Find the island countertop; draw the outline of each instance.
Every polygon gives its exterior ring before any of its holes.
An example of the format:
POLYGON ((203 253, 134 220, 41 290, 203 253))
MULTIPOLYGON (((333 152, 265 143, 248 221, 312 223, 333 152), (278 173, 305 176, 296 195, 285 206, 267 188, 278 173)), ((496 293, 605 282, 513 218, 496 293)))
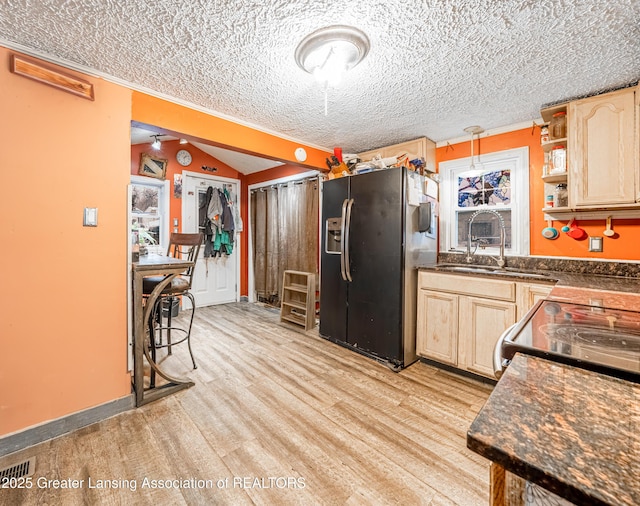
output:
POLYGON ((640 504, 640 385, 604 375, 530 356, 517 354, 468 431, 466 446, 507 470, 541 486, 577 504, 640 504))

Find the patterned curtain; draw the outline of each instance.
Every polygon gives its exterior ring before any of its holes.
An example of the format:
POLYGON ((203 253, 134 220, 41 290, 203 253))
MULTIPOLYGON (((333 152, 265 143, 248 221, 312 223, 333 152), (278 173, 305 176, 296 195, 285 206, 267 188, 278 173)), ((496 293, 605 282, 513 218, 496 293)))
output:
POLYGON ((317 179, 285 183, 284 184, 252 191, 251 195, 255 290, 259 300, 275 305, 279 305, 284 270, 295 270, 318 273, 318 222, 319 184, 317 179))

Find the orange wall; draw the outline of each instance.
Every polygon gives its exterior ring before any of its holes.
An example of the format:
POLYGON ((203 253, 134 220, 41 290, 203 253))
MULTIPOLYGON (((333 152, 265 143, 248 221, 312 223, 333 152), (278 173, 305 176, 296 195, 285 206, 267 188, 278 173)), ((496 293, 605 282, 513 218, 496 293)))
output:
MULTIPOLYGON (((0 162, 3 192, 0 202, 0 228, 3 234, 0 262, 4 267, 0 306, 2 327, 0 338, 0 436, 131 394, 130 375, 127 371, 127 249, 127 185, 129 180, 131 92, 123 87, 94 78, 88 79, 95 85, 95 101, 87 100, 9 72, 10 51, 0 47, 0 108, 2 112, 0 162), (98 208, 98 228, 82 227, 84 206, 98 208)), ((87 78, 62 68, 64 72, 87 78)))
MULTIPOLYGON (((296 165, 286 164, 280 166, 255 173, 249 174, 245 176, 243 187, 242 202, 242 215, 244 220, 246 233, 248 239, 248 226, 249 222, 248 213, 248 203, 250 197, 248 187, 254 184, 294 176, 311 169, 305 168, 296 165)), ((242 250, 242 274, 241 293, 248 296, 248 273, 249 269, 248 246, 242 250)))
POLYGON ((248 295, 248 201, 249 197, 248 186, 257 183, 296 175, 310 169, 287 164, 248 175, 243 175, 236 170, 190 144, 180 145, 178 141, 163 141, 160 150, 153 150, 148 143, 131 146, 131 163, 130 170, 132 175, 137 175, 141 153, 148 153, 168 160, 167 167, 166 179, 170 181, 170 216, 171 230, 173 226, 173 219, 178 218, 182 228, 182 200, 174 197, 174 174, 180 173, 184 170, 210 175, 238 179, 240 183, 241 202, 240 213, 245 225, 240 237, 241 242, 240 275, 240 295, 248 295), (180 149, 187 149, 192 154, 193 160, 189 166, 184 167, 177 163, 175 156, 180 149), (213 173, 202 170, 203 165, 219 169, 213 173))
MULTIPOLYGON (((563 233, 555 240, 549 240, 542 237, 541 233, 546 224, 542 210, 544 199, 544 186, 541 178, 544 155, 539 141, 540 137, 540 129, 525 128, 524 129, 482 138, 474 143, 481 160, 483 154, 526 146, 529 146, 530 216, 530 255, 558 257, 591 258, 625 260, 640 260, 640 220, 614 220, 613 227, 618 235, 611 238, 603 236, 605 220, 578 221, 580 227, 585 229, 589 236, 598 236, 603 237, 603 253, 588 252, 588 240, 575 240, 563 233)), ((436 150, 437 163, 470 156, 470 140, 450 146, 440 147, 436 150)), ((558 231, 568 220, 553 222, 558 231)))
MULTIPOLYGON (((127 369, 127 188, 131 173, 136 173, 139 153, 133 157, 130 142, 131 120, 144 125, 162 125, 164 133, 179 133, 191 140, 201 140, 283 161, 290 161, 301 169, 324 166, 326 152, 305 146, 309 160, 302 166, 291 159, 298 144, 259 131, 130 90, 121 86, 59 67, 60 71, 91 81, 95 88, 95 101, 90 101, 8 72, 11 51, 0 47, 0 108, 3 120, 0 125, 3 148, 0 152, 4 191, 0 204, 0 226, 5 235, 0 260, 6 268, 0 304, 3 329, 0 334, 0 437, 51 420, 131 394, 131 377, 127 369), (99 227, 82 227, 83 207, 98 207, 99 227)), ((240 178, 242 194, 246 194, 245 176, 192 147, 193 171, 202 165, 215 165, 219 176, 240 178)), ((181 167, 174 162, 178 144, 166 143, 169 179, 181 167)), ((243 290, 246 294, 246 231, 243 235, 243 290)), ((171 217, 180 216, 180 202, 172 198, 171 217)), ((246 218, 246 199, 242 206, 246 218)))
POLYGON ((160 127, 162 133, 172 133, 188 139, 205 141, 218 146, 293 164, 311 168, 326 168, 325 160, 332 152, 317 149, 288 140, 192 109, 138 92, 133 91, 133 101, 132 118, 133 122, 160 127), (297 147, 304 147, 307 153, 307 159, 303 165, 295 161, 294 152, 297 147))
POLYGON ((240 295, 248 295, 248 229, 247 202, 248 196, 247 185, 266 180, 283 177, 308 170, 320 169, 326 170, 326 157, 333 153, 297 143, 189 108, 138 92, 133 91, 132 119, 135 124, 153 126, 156 131, 196 141, 201 141, 210 144, 287 163, 277 168, 259 172, 260 176, 253 175, 245 176, 239 173, 238 177, 241 181, 241 216, 245 225, 241 237, 241 274, 240 295), (307 159, 304 164, 298 163, 294 157, 295 149, 302 146, 307 151, 307 159))
MULTIPOLYGON (((247 222, 248 184, 287 176, 311 168, 323 169, 326 152, 305 146, 309 160, 303 165, 292 160, 296 143, 94 78, 89 78, 65 69, 61 71, 92 81, 96 90, 93 102, 8 72, 10 51, 0 47, 0 109, 2 113, 0 163, 4 191, 0 204, 0 226, 4 236, 0 259, 5 268, 0 305, 2 328, 0 335, 0 436, 128 395, 131 389, 127 366, 127 186, 137 160, 130 146, 130 121, 164 127, 162 131, 292 163, 272 170, 247 176, 237 175, 241 182, 243 219, 247 222), (98 207, 99 226, 94 228, 82 226, 83 207, 98 207)), ((556 241, 546 241, 539 233, 543 226, 542 213, 541 153, 537 133, 528 129, 481 139, 480 153, 530 145, 531 183, 532 255, 638 259, 638 220, 615 221, 614 226, 620 237, 614 239, 605 238, 605 254, 587 254, 585 242, 576 242, 563 235, 556 241)), ((437 149, 437 161, 469 156, 469 142, 454 145, 455 150, 437 149)), ((247 294, 247 225, 242 237, 242 294, 247 294)), ((170 178, 179 167, 174 162, 178 145, 166 144, 170 178)), ((220 167, 217 174, 232 178, 235 171, 219 162, 205 162, 220 167)), ((583 223, 589 233, 600 235, 605 223, 583 223)), ((200 155, 193 148, 194 168, 202 165, 200 155)), ((178 216, 179 202, 172 201, 171 217, 178 216)))
MULTIPOLYGON (((236 170, 190 144, 180 146, 179 141, 162 141, 161 149, 157 150, 152 149, 149 143, 139 144, 131 146, 131 175, 138 175, 141 153, 147 153, 159 158, 167 159, 167 167, 166 178, 170 183, 170 230, 173 230, 173 219, 178 217, 180 230, 182 230, 182 199, 174 197, 174 174, 179 174, 184 170, 212 176, 217 176, 241 180, 242 175, 236 170), (186 167, 181 166, 176 160, 175 154, 182 149, 188 150, 192 156, 192 163, 186 167), (203 171, 202 166, 218 168, 216 172, 203 171)), ((243 243, 241 250, 246 247, 243 243)))

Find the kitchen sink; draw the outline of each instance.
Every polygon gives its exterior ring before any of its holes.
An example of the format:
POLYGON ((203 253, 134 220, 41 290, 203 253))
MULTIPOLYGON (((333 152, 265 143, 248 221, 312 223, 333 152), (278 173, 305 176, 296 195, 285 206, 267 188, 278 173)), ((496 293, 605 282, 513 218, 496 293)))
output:
POLYGON ((512 276, 517 278, 536 279, 552 281, 555 279, 549 274, 543 274, 530 272, 508 267, 502 268, 495 266, 471 265, 447 264, 436 264, 434 268, 438 271, 476 274, 512 276))
POLYGON ((504 271, 504 270, 497 267, 487 266, 478 266, 450 265, 436 265, 436 270, 444 270, 454 272, 484 273, 490 273, 504 271))

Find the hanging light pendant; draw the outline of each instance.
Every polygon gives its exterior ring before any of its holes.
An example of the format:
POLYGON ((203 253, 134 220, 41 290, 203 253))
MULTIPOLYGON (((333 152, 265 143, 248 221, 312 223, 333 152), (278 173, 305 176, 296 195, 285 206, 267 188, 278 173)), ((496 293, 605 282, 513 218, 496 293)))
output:
POLYGON ((474 159, 474 136, 478 135, 484 132, 483 128, 479 126, 471 126, 464 129, 465 132, 471 134, 471 160, 469 168, 470 170, 474 170, 477 168, 474 159))

